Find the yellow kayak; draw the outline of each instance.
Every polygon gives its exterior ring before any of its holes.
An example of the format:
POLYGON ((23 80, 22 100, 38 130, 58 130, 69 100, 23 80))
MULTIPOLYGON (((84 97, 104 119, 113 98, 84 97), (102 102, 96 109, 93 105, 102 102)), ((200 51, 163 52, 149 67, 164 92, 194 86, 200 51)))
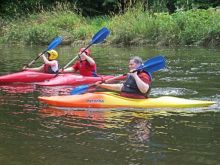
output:
POLYGON ((83 108, 183 108, 202 107, 209 106, 215 103, 216 102, 210 101, 192 100, 168 96, 164 96, 156 98, 138 99, 134 99, 122 97, 116 94, 117 93, 107 92, 96 92, 94 93, 88 93, 80 95, 57 96, 43 97, 38 97, 38 99, 42 102, 52 106, 62 107, 83 108))

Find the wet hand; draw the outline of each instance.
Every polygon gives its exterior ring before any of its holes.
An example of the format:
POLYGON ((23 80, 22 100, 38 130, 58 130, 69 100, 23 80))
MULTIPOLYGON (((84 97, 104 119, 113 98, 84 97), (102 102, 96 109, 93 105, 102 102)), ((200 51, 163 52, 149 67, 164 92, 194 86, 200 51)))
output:
POLYGON ((28 69, 25 65, 22 69, 24 71, 28 69))
POLYGON ((137 76, 137 72, 134 68, 133 70, 130 70, 128 74, 134 77, 137 76))
POLYGON ((84 53, 83 53, 79 55, 81 58, 86 58, 86 54, 84 53))
POLYGON ((42 53, 39 53, 38 55, 39 57, 42 56, 42 53))
POLYGON ((59 69, 58 73, 59 72, 60 73, 64 73, 64 69, 63 68, 59 69))

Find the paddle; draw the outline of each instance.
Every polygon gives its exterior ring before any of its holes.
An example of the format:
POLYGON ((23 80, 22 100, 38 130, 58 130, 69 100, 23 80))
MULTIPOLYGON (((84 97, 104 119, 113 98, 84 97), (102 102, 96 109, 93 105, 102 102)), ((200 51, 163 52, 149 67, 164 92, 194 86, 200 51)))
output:
POLYGON ((40 58, 43 54, 49 50, 53 49, 59 45, 62 41, 62 38, 61 37, 57 37, 53 40, 52 41, 46 49, 39 55, 33 60, 28 64, 24 66, 27 67, 29 67, 36 62, 36 60, 40 58))
POLYGON ((146 61, 136 70, 140 71, 138 70, 145 70, 143 71, 150 73, 148 74, 152 74, 154 72, 164 68, 165 66, 165 59, 162 55, 158 55, 156 56, 151 58, 146 61))
POLYGON ((110 31, 105 27, 104 27, 98 31, 92 38, 92 39, 89 43, 89 44, 79 55, 74 58, 67 64, 62 68, 62 70, 66 69, 76 58, 84 52, 91 46, 94 44, 101 43, 110 33, 110 31))
MULTIPOLYGON (((134 72, 136 71, 140 71, 143 70, 151 75, 152 73, 156 71, 164 68, 165 66, 165 58, 163 56, 159 55, 157 56, 156 56, 144 62, 141 66, 137 68, 134 72)), ((91 85, 85 84, 87 85, 83 85, 73 88, 70 92, 71 95, 81 94, 86 92, 89 88, 90 87, 96 85, 94 84, 89 84, 91 85)), ((122 75, 117 77, 115 79, 122 76, 122 75)), ((126 74, 123 75, 124 77, 126 74)))

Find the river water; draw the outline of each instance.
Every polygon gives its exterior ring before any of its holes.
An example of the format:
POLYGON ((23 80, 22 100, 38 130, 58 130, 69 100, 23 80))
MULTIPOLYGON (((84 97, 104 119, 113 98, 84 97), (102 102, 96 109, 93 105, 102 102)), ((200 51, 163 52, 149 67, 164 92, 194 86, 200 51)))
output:
MULTIPOLYGON (((220 107, 219 103, 220 99, 220 50, 189 47, 185 48, 130 47, 126 48, 103 46, 97 45, 92 47, 92 53, 97 63, 99 73, 104 74, 112 74, 119 75, 127 72, 128 58, 133 55, 139 55, 145 60, 158 54, 164 55, 167 61, 167 65, 166 69, 156 72, 153 76, 153 87, 150 97, 158 97, 164 95, 176 96, 184 98, 216 101, 216 104, 210 107, 201 108, 179 109, 126 109, 98 110, 57 109, 48 107, 40 103, 37 99, 38 96, 43 95, 68 94, 71 87, 39 87, 32 84, 0 85, 0 165, 37 165, 41 164, 66 165, 169 165, 184 165, 188 164, 195 165, 220 165, 220 107)), ((18 71, 23 65, 35 58, 37 54, 45 48, 41 46, 35 47, 26 47, 2 45, 0 48, 0 73, 1 75, 18 71)), ((75 57, 78 48, 59 46, 58 51, 60 54, 59 60, 62 67, 72 58, 75 57)), ((34 66, 41 65, 40 60, 34 66)))

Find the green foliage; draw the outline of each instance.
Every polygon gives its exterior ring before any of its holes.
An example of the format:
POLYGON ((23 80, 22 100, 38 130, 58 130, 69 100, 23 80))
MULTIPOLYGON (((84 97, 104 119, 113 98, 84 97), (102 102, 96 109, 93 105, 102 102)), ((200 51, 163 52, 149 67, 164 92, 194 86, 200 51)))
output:
POLYGON ((39 26, 34 26, 29 28, 23 33, 24 35, 22 39, 26 43, 31 43, 35 44, 40 43, 47 43, 51 41, 55 36, 59 36, 58 35, 57 29, 53 27, 49 27, 45 25, 41 25, 39 26))
POLYGON ((148 44, 146 43, 153 44, 158 43, 171 44, 175 43, 178 39, 177 35, 175 35, 175 31, 177 34, 179 30, 171 16, 165 13, 157 14, 153 14, 153 15, 143 11, 142 10, 141 8, 137 8, 133 9, 129 9, 124 15, 115 16, 112 20, 110 24, 110 26, 113 32, 114 37, 112 40, 113 43, 135 44, 148 44))
POLYGON ((111 28, 113 37, 112 38, 112 42, 117 44, 119 43, 128 44, 134 40, 139 39, 145 38, 147 33, 145 32, 152 28, 150 27, 152 26, 146 26, 146 21, 150 19, 150 18, 149 14, 142 11, 142 9, 138 8, 129 8, 125 14, 117 15, 113 17, 112 18, 109 23, 109 27, 111 28), (142 30, 145 29, 144 31, 142 30))
POLYGON ((159 13, 161 14, 156 14, 155 21, 154 19, 155 32, 156 34, 155 39, 156 43, 158 43, 164 45, 175 45, 179 44, 179 38, 178 34, 180 33, 180 29, 177 25, 175 21, 175 20, 172 15, 168 15, 167 13, 159 13))
POLYGON ((180 11, 170 15, 166 12, 158 13, 152 13, 144 11, 141 5, 134 8, 130 8, 123 14, 90 18, 83 17, 69 10, 59 10, 55 9, 52 11, 44 11, 38 14, 29 15, 23 22, 23 19, 15 19, 9 22, 3 20, 2 37, 0 37, 0 42, 13 43, 21 43, 30 44, 47 43, 57 36, 63 36, 66 43, 79 42, 77 41, 87 42, 92 38, 93 34, 97 32, 101 27, 105 26, 109 28, 112 34, 108 38, 108 42, 114 44, 128 45, 141 44, 149 44, 164 45, 168 46, 172 45, 202 45, 207 46, 216 45, 220 45, 220 10, 216 9, 202 10, 196 10, 180 11))
POLYGON ((113 33, 112 42, 118 44, 118 43, 131 44, 146 44, 173 45, 210 45, 210 42, 215 43, 215 44, 219 42, 220 22, 219 24, 220 17, 219 13, 212 9, 208 10, 190 10, 186 12, 178 12, 172 15, 165 13, 157 13, 151 14, 144 12, 140 9, 135 8, 128 10, 124 15, 115 16, 112 20, 110 24, 111 29, 113 29, 113 33))
POLYGON ((42 43, 47 43, 53 38, 58 35, 61 35, 67 38, 72 37, 76 39, 84 39, 86 34, 85 30, 84 30, 83 22, 85 22, 84 18, 70 11, 50 11, 48 12, 43 12, 39 14, 35 14, 31 15, 23 21, 23 19, 18 19, 15 21, 13 21, 6 26, 7 31, 6 29, 4 32, 5 35, 3 41, 6 42, 14 43, 15 42, 19 42, 31 44, 42 43))
POLYGON ((220 24, 218 23, 220 18, 220 15, 213 10, 209 9, 211 10, 192 10, 185 12, 180 12, 173 15, 173 16, 175 19, 177 24, 181 30, 179 34, 180 42, 183 44, 187 45, 194 44, 198 44, 203 43, 207 37, 208 39, 210 34, 213 34, 213 32, 220 28, 220 24))

